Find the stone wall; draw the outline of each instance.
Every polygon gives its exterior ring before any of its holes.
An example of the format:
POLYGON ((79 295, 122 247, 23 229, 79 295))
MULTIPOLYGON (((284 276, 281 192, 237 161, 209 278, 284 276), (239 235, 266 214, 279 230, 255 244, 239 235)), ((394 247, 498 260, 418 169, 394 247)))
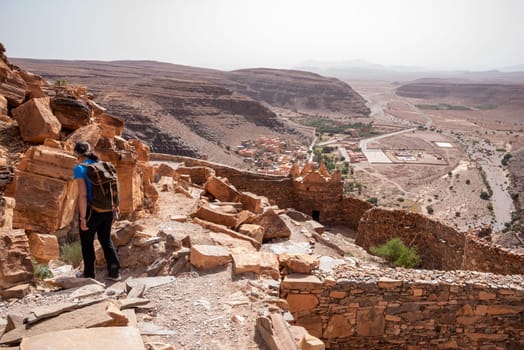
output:
POLYGON ((464 252, 464 256, 462 269, 495 273, 502 274, 524 274, 524 254, 514 252, 479 238, 477 234, 477 230, 470 230, 467 234, 464 252))
POLYGON ((359 223, 365 212, 370 209, 374 207, 371 203, 352 197, 345 197, 342 201, 340 210, 337 212, 340 217, 338 218, 337 223, 344 224, 348 225, 348 227, 356 231, 358 230, 359 223))
POLYGON ((366 269, 347 270, 326 278, 294 274, 286 276, 282 283, 280 296, 287 300, 297 325, 303 326, 314 336, 321 338, 325 343, 327 349, 473 349, 520 349, 524 344, 524 291, 523 276, 505 276, 463 271, 454 272, 414 271, 399 269, 366 269))
POLYGON ((152 161, 158 160, 182 163, 189 167, 208 167, 215 170, 216 176, 228 178, 229 182, 238 190, 242 192, 251 192, 260 195, 265 196, 275 202, 278 206, 283 208, 292 207, 294 199, 292 181, 291 177, 259 174, 241 170, 216 163, 187 157, 154 153, 150 156, 152 161))
POLYGON ((389 239, 398 237, 409 247, 415 246, 421 258, 420 267, 427 269, 450 270, 461 268, 463 259, 465 240, 464 235, 453 228, 423 215, 402 210, 391 210, 377 207, 365 212, 360 222, 355 243, 368 250, 372 246, 378 246, 386 243, 389 239))

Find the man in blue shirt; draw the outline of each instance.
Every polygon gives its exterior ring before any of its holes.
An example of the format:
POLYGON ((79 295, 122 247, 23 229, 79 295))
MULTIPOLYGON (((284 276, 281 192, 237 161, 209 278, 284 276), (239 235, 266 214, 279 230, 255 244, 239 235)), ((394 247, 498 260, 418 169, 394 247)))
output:
POLYGON ((116 250, 111 240, 111 227, 114 219, 118 219, 119 211, 119 206, 109 211, 102 211, 96 210, 90 206, 92 197, 92 186, 87 176, 87 167, 82 164, 92 164, 100 160, 92 150, 90 145, 86 142, 81 141, 76 143, 74 150, 75 154, 80 161, 73 169, 74 175, 73 177, 78 185, 78 202, 80 218, 80 235, 82 252, 84 263, 84 268, 83 277, 90 278, 95 278, 95 262, 94 237, 96 233, 103 250, 108 272, 106 278, 117 281, 121 279, 120 272, 120 264, 116 250))

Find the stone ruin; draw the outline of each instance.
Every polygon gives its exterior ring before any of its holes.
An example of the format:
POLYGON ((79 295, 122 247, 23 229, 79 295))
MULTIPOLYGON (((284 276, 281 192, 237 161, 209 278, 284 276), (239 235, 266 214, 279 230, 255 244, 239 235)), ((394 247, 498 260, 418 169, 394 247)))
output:
MULTIPOLYGON (((19 160, 0 159, 5 196, 0 197, 0 291, 2 298, 22 297, 32 290, 34 283, 32 259, 44 263, 58 258, 59 241, 75 235, 76 188, 71 178, 73 165, 72 146, 80 139, 90 142, 101 157, 116 164, 122 193, 121 208, 126 219, 116 224, 112 236, 124 266, 143 276, 172 276, 192 268, 207 270, 231 264, 234 274, 252 273, 279 281, 277 308, 257 321, 257 331, 269 349, 325 349, 518 348, 524 346, 524 304, 524 257, 480 239, 475 229, 465 234, 423 215, 374 207, 370 203, 343 195, 340 173, 329 174, 322 166, 316 171, 311 164, 301 169, 294 167, 288 177, 255 174, 197 159, 149 153, 148 147, 139 141, 122 139, 123 121, 110 115, 81 87, 51 87, 42 79, 10 65, 4 55, 0 60, 0 117, 3 122, 16 124, 25 143, 30 145, 19 160), (363 266, 351 259, 330 259, 331 268, 320 268, 320 257, 309 254, 277 254, 261 250, 265 242, 289 239, 291 222, 306 222, 313 228, 312 238, 322 240, 323 224, 344 225, 356 231, 358 243, 366 249, 395 237, 418 244, 426 271, 363 266), (139 224, 133 220, 154 209, 160 191, 178 193, 194 200, 196 204, 190 216, 172 216, 174 222, 188 222, 214 232, 213 244, 193 244, 190 233, 139 224), (175 162, 179 166, 153 165, 149 160, 175 162), (288 309, 293 318, 286 322, 281 315, 288 309)), ((13 321, 0 339, 1 345, 23 344, 25 349, 35 349, 60 337, 84 339, 111 338, 130 349, 143 349, 140 334, 132 326, 129 311, 141 303, 145 287, 135 283, 123 291, 124 298, 71 305, 60 305, 36 310, 24 320, 25 326, 13 321), (59 318, 73 330, 56 327, 59 318), (77 324, 71 320, 81 317, 90 321, 77 324), (93 330, 93 325, 113 328, 93 330)), ((62 288, 80 287, 97 281, 57 278, 46 282, 62 288)), ((97 248, 97 264, 103 264, 102 250, 97 248)))
POLYGON ((342 185, 337 173, 333 176, 308 166, 300 171, 294 169, 289 176, 260 175, 205 161, 170 155, 152 154, 151 158, 182 162, 188 166, 212 168, 218 176, 226 178, 239 190, 248 190, 268 198, 280 207, 293 207, 311 215, 317 215, 317 219, 325 223, 343 224, 356 230, 356 243, 365 248, 382 244, 395 237, 399 237, 407 244, 414 241, 422 258, 423 270, 363 267, 341 263, 331 272, 291 273, 283 277, 279 297, 286 299, 294 319, 293 324, 303 327, 313 336, 322 339, 327 349, 380 349, 469 348, 521 348, 524 337, 524 255, 503 248, 481 238, 489 228, 472 229, 468 232, 458 232, 455 228, 420 214, 375 207, 363 200, 342 197, 342 185))

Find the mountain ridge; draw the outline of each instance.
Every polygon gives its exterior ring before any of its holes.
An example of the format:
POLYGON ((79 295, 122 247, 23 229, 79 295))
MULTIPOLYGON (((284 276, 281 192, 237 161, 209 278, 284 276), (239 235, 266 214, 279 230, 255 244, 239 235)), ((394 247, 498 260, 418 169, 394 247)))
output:
POLYGON ((308 114, 337 114, 354 117, 365 117, 370 114, 365 100, 348 85, 337 79, 323 77, 317 74, 292 70, 277 70, 265 68, 224 71, 152 61, 83 61, 26 59, 14 58, 12 62, 49 80, 65 80, 71 84, 86 85, 111 114, 125 119, 127 129, 124 135, 145 141, 157 151, 200 158, 208 156, 210 160, 218 161, 237 166, 242 166, 242 159, 228 150, 239 143, 241 134, 247 139, 265 135, 271 136, 280 135, 304 141, 304 135, 280 118, 276 112, 279 107, 308 114))

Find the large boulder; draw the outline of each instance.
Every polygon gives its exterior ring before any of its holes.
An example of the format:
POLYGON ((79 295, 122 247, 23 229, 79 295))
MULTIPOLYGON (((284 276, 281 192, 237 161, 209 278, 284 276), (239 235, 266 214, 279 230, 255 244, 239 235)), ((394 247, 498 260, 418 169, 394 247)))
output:
POLYGON ((90 124, 85 126, 78 129, 68 136, 65 142, 65 149, 69 150, 72 154, 75 144, 79 141, 84 141, 88 143, 93 146, 97 145, 102 136, 102 130, 98 125, 94 124, 90 124))
POLYGON ((14 229, 0 228, 0 290, 4 290, 14 286, 32 281, 33 277, 33 269, 28 240, 24 230, 14 229))
POLYGON ((47 138, 56 139, 58 136, 61 129, 61 125, 57 118, 53 114, 50 107, 50 101, 48 97, 32 99, 12 110, 12 113, 18 123, 20 130, 22 139, 27 142, 34 143, 42 143, 47 138))
POLYGON ((53 113, 59 121, 64 129, 75 130, 89 123, 91 114, 89 107, 86 103, 73 97, 54 97, 51 101, 51 108, 53 113))
POLYGON ((252 219, 247 223, 251 224, 255 224, 264 227, 264 241, 271 240, 277 238, 287 238, 291 236, 291 232, 284 220, 271 208, 267 208, 264 213, 252 219))
POLYGON ((29 242, 30 250, 32 255, 38 262, 43 263, 47 263, 51 260, 55 260, 59 258, 60 252, 58 241, 56 236, 47 234, 41 234, 34 232, 29 235, 29 242))
POLYGON ((240 197, 240 193, 232 186, 226 183, 225 181, 214 176, 210 176, 204 185, 205 190, 218 200, 224 202, 238 202, 240 197))
POLYGON ((15 176, 15 185, 16 189, 15 196, 16 204, 13 221, 13 227, 40 232, 53 233, 67 225, 72 221, 76 204, 77 192, 77 187, 72 178, 74 167, 76 163, 76 158, 63 150, 42 146, 34 146, 29 149, 20 163, 15 176))

